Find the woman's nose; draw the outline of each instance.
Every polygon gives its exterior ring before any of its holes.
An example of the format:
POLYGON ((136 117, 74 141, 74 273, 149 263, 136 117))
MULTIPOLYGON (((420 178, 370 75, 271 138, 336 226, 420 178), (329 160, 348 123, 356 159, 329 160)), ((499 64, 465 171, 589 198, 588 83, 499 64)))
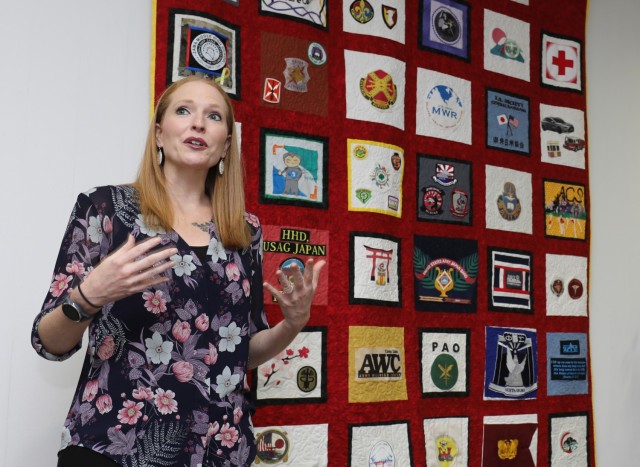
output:
POLYGON ((192 128, 197 131, 201 132, 204 131, 205 127, 204 120, 204 116, 200 115, 194 115, 192 123, 192 128))

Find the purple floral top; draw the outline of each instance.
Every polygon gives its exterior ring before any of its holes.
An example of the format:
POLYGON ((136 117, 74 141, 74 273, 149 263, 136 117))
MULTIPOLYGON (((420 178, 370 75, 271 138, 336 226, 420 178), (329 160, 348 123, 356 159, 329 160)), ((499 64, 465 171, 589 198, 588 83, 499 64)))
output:
POLYGON ((89 327, 89 344, 76 391, 62 432, 62 447, 77 445, 90 448, 125 466, 243 466, 252 464, 255 454, 255 441, 250 417, 253 407, 248 398, 247 369, 249 342, 252 335, 268 327, 263 307, 262 276, 262 232, 258 219, 249 213, 245 216, 253 231, 251 247, 243 251, 228 250, 218 241, 215 226, 210 226, 210 241, 204 265, 175 231, 155 231, 148 226, 140 213, 135 189, 125 185, 99 187, 78 196, 61 245, 50 288, 41 311, 35 319, 31 344, 42 357, 52 360, 64 360, 77 351, 82 343, 63 356, 53 355, 42 346, 38 331, 40 319, 64 301, 70 292, 102 259, 125 241, 129 232, 138 240, 161 235, 164 244, 173 244, 180 252, 172 258, 177 264, 167 272, 170 282, 106 305, 89 327))

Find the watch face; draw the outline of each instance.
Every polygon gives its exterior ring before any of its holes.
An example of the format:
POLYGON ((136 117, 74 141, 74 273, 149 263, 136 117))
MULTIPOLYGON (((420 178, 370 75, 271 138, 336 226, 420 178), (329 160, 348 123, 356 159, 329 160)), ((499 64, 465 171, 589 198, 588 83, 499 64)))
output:
POLYGON ((81 322, 82 318, 79 311, 77 309, 73 304, 66 302, 68 303, 63 303, 62 308, 62 310, 66 317, 75 322, 81 322))

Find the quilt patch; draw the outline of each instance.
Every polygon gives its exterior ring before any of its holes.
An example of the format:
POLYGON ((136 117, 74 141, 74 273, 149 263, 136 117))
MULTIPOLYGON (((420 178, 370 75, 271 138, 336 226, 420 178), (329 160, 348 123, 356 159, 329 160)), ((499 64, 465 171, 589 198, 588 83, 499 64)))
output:
POLYGON ((562 36, 552 34, 547 32, 542 32, 541 49, 542 53, 541 62, 541 79, 542 85, 566 90, 572 90, 578 92, 582 92, 582 44, 579 40, 562 36))
POLYGON ((359 34, 388 39, 403 44, 405 43, 405 19, 406 15, 405 0, 342 0, 343 22, 343 30, 348 33, 359 34))
POLYGON ((589 460, 589 436, 588 413, 584 412, 578 413, 570 413, 550 414, 549 419, 549 463, 550 467, 587 467, 590 465, 589 460))
POLYGON ((486 165, 486 228, 532 234, 532 193, 531 174, 503 167, 498 167, 486 165))
POLYGON ((438 52, 449 55, 469 61, 470 39, 470 8, 465 2, 454 0, 422 0, 420 4, 419 25, 420 46, 438 52))
POLYGON ((300 205, 321 208, 327 208, 328 202, 328 139, 320 136, 262 128, 261 132, 260 151, 261 160, 260 195, 261 201, 265 203, 300 205))
POLYGON ((588 221, 586 201, 586 188, 583 184, 552 180, 543 180, 544 194, 545 236, 577 240, 585 240, 588 232, 588 221))
POLYGON ((400 218, 402 215, 402 187, 405 163, 404 162, 404 149, 398 146, 379 142, 354 139, 347 139, 348 189, 349 193, 348 206, 350 211, 357 211, 374 212, 400 218))
POLYGON ((469 225, 472 221, 472 171, 470 162, 426 155, 418 154, 417 175, 417 217, 419 221, 430 221, 469 225))
POLYGON ((587 316, 588 296, 588 275, 587 258, 579 256, 546 254, 546 312, 548 316, 587 316))
POLYGON ((406 63, 392 57, 349 50, 344 50, 345 61, 346 111, 346 118, 389 125, 404 130, 405 90, 405 75, 406 63))
POLYGON ((537 414, 528 414, 524 415, 485 416, 483 420, 483 434, 482 467, 499 467, 503 466, 518 467, 535 467, 537 463, 538 419, 537 414))
POLYGON ((588 394, 588 375, 589 371, 587 337, 586 333, 547 333, 547 395, 588 394))
POLYGON ((446 237, 429 237, 415 235, 414 240, 414 282, 415 304, 416 310, 423 311, 475 312, 477 299, 477 282, 479 269, 478 250, 477 241, 446 237))
POLYGON ((530 252, 489 247, 487 252, 488 270, 488 283, 489 309, 495 311, 503 311, 529 313, 533 313, 533 295, 532 291, 533 277, 532 256, 530 252))
POLYGON ((584 112, 580 110, 543 104, 540 104, 540 133, 542 162, 584 169, 586 156, 585 125, 584 112))
POLYGON ((350 303, 357 304, 368 304, 401 307, 400 257, 400 239, 386 235, 363 232, 351 232, 350 237, 350 303))
POLYGON ((484 13, 484 69, 526 81, 530 81, 530 68, 531 64, 530 45, 530 27, 529 23, 490 10, 485 8, 484 13))
POLYGON ((350 450, 349 467, 356 467, 364 465, 375 466, 394 465, 412 467, 411 445, 409 435, 409 427, 407 421, 387 422, 389 423, 353 425, 349 427, 350 450))
POLYGON ((468 447, 468 439, 469 421, 468 417, 449 417, 445 418, 430 418, 424 419, 423 424, 426 452, 426 466, 448 467, 456 466, 467 467, 469 459, 468 447))
POLYGON ((328 466, 328 424, 316 424, 312 425, 257 426, 254 428, 257 448, 257 456, 252 466, 265 465, 311 466, 309 465, 328 466))
POLYGON ((301 2, 290 0, 261 0, 259 7, 260 14, 282 18, 312 25, 321 29, 327 29, 328 25, 327 18, 327 0, 317 0, 301 2))
POLYGON ((496 90, 487 89, 486 93, 487 99, 487 147, 508 151, 528 156, 530 152, 530 121, 529 98, 515 95, 496 90))
POLYGON ((472 136, 471 113, 472 109, 471 92, 471 82, 467 80, 428 69, 418 68, 417 73, 416 126, 416 131, 418 135, 428 136, 470 145, 472 136))
POLYGON ((533 399, 537 397, 538 381, 538 358, 537 335, 536 330, 521 328, 506 328, 487 326, 486 331, 486 366, 484 400, 502 400, 533 399))
POLYGON ((421 370, 422 392, 423 397, 434 396, 440 397, 445 396, 465 396, 469 394, 469 382, 470 366, 469 362, 470 350, 470 329, 420 329, 419 334, 419 340, 421 347, 421 370))
POLYGON ((406 374, 404 344, 404 327, 349 326, 349 363, 348 374, 350 403, 377 402, 399 400, 407 400, 406 374))

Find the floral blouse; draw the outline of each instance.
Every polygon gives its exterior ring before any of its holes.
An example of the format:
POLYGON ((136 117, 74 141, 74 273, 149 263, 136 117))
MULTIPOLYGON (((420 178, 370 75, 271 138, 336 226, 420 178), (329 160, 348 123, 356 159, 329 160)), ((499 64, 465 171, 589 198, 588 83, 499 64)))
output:
POLYGON ((178 247, 179 253, 171 258, 177 263, 168 273, 169 282, 106 305, 89 326, 89 344, 78 384, 62 433, 62 448, 71 445, 84 446, 102 454, 125 466, 243 466, 252 464, 255 454, 255 441, 250 415, 254 408, 248 396, 247 372, 249 341, 252 335, 268 327, 263 307, 262 276, 262 232, 258 219, 250 214, 244 215, 253 232, 251 247, 242 251, 226 250, 219 240, 214 223, 210 227, 210 241, 204 265, 176 232, 156 231, 149 227, 140 213, 136 190, 129 185, 99 187, 78 196, 62 242, 49 291, 33 326, 32 345, 41 356, 50 360, 64 360, 77 351, 81 343, 65 355, 52 355, 42 346, 38 330, 40 319, 60 304, 103 258, 124 242, 130 233, 139 240, 160 235, 163 243, 178 247))

